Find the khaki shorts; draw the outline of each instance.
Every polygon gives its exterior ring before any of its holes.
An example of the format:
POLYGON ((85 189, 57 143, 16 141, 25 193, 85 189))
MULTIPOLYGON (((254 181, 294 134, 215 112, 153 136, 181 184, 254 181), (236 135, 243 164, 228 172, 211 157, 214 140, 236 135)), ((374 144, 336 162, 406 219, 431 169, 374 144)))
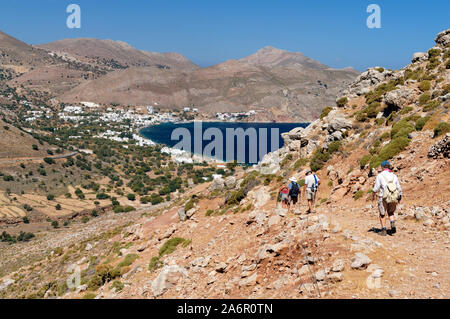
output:
POLYGON ((382 197, 378 197, 378 211, 379 209, 380 216, 384 217, 386 214, 391 215, 395 212, 397 204, 395 203, 389 203, 389 204, 384 201, 382 197))
POLYGON ((316 192, 311 191, 311 189, 307 188, 306 192, 306 196, 308 200, 310 200, 314 202, 316 198, 316 192))

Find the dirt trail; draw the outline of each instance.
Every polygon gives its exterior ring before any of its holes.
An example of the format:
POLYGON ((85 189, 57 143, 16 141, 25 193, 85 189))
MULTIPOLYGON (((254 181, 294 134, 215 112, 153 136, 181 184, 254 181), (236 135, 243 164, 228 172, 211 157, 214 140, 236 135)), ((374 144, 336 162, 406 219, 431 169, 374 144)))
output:
MULTIPOLYGON (((380 228, 376 207, 369 209, 353 209, 338 209, 334 212, 328 208, 320 212, 337 221, 343 227, 343 233, 348 232, 353 235, 362 238, 369 238, 383 244, 382 248, 368 255, 372 258, 373 262, 383 268, 385 273, 382 279, 382 288, 371 290, 372 294, 358 295, 359 298, 370 297, 387 298, 391 297, 406 298, 449 298, 450 286, 450 242, 448 236, 436 229, 427 228, 418 222, 401 218, 397 220, 397 233, 383 237, 372 230, 380 228)), ((408 209, 407 202, 403 210, 408 209)))

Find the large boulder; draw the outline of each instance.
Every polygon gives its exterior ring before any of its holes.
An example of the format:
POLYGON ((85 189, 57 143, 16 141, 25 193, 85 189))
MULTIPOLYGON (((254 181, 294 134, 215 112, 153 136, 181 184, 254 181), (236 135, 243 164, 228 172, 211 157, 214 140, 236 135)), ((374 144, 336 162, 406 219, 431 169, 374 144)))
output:
POLYGON ((343 94, 349 96, 359 96, 370 92, 371 88, 379 84, 384 81, 389 77, 393 75, 392 71, 376 67, 377 68, 370 68, 365 72, 361 73, 352 84, 350 84, 349 88, 343 91, 343 94))
POLYGON ((333 132, 340 131, 346 129, 351 129, 352 127, 352 121, 348 119, 341 117, 337 117, 330 121, 327 128, 330 134, 335 133, 333 132))
POLYGON ((233 176, 228 176, 225 180, 225 186, 229 189, 231 189, 235 187, 236 185, 236 178, 233 176))
POLYGON ((225 187, 225 183, 224 179, 221 176, 215 175, 212 183, 209 188, 210 191, 220 191, 224 189, 225 187))
POLYGON ((415 91, 411 89, 404 87, 399 89, 392 91, 389 92, 385 95, 384 100, 387 105, 393 105, 400 108, 411 103, 415 95, 415 91))
POLYGON ((450 29, 448 29, 443 31, 438 34, 436 40, 435 38, 435 42, 439 45, 443 46, 444 47, 448 44, 450 43, 450 29))
POLYGON ((428 58, 428 53, 421 52, 417 52, 413 54, 412 63, 421 62, 426 61, 428 58))
POLYGON ((288 145, 295 141, 299 141, 300 143, 300 147, 304 147, 308 144, 308 140, 306 135, 305 133, 305 129, 301 127, 299 127, 294 129, 287 133, 283 133, 282 136, 285 145, 288 145))

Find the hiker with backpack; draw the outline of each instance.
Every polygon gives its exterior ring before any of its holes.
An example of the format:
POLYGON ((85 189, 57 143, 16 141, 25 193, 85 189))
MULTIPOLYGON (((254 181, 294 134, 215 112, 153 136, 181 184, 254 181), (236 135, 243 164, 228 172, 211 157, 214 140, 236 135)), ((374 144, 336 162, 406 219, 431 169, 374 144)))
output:
POLYGON ((289 188, 285 185, 284 185, 280 188, 279 193, 279 200, 281 201, 283 209, 284 208, 288 208, 289 206, 289 197, 288 199, 289 193, 289 188))
POLYGON ((373 200, 377 192, 378 194, 378 208, 380 216, 381 229, 380 236, 386 236, 387 232, 386 227, 386 214, 389 216, 391 228, 391 234, 396 233, 395 218, 394 214, 398 203, 400 203, 402 199, 402 190, 397 177, 392 171, 392 166, 388 161, 384 161, 381 165, 383 171, 377 175, 372 197, 373 200))
POLYGON ((314 175, 310 169, 306 173, 305 183, 304 188, 304 192, 306 197, 308 201, 308 205, 309 207, 307 213, 313 213, 313 206, 315 202, 316 198, 317 191, 320 184, 320 180, 315 173, 314 175))
MULTIPOLYGON (((298 198, 300 194, 300 187, 297 182, 297 179, 294 177, 293 176, 290 180, 291 183, 290 183, 288 187, 289 191, 289 204, 293 205, 295 207, 296 204, 299 203, 298 198)), ((291 206, 290 205, 289 206, 289 212, 291 208, 291 206)))

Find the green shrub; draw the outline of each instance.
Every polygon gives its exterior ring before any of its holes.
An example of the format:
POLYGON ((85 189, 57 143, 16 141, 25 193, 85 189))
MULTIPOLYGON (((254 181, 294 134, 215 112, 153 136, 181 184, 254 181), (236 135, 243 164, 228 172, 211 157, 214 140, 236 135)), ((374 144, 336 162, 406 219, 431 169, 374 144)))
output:
POLYGON ((338 107, 345 107, 343 106, 347 105, 348 101, 347 97, 343 97, 339 99, 338 98, 337 103, 336 101, 338 107))
POLYGON ((195 205, 198 201, 198 199, 196 198, 192 198, 185 204, 185 208, 184 206, 186 212, 190 210, 195 207, 195 205))
POLYGON ((152 272, 157 269, 161 267, 162 266, 162 262, 160 261, 160 257, 156 256, 152 258, 149 264, 149 270, 152 272))
POLYGON ((116 266, 119 268, 127 267, 133 264, 134 262, 138 257, 138 255, 136 254, 129 254, 124 258, 125 259, 116 266))
POLYGON ((52 221, 51 223, 52 227, 56 229, 59 228, 59 224, 58 221, 52 221))
POLYGON ((50 165, 55 164, 55 161, 51 158, 46 157, 45 159, 44 157, 44 162, 45 162, 50 165))
POLYGON ((110 196, 108 194, 104 193, 100 193, 96 195, 96 198, 99 200, 104 200, 110 198, 110 196))
POLYGON ((383 67, 379 67, 375 69, 377 70, 377 71, 381 73, 383 73, 385 69, 383 67))
POLYGON ((332 107, 329 106, 323 109, 321 114, 320 117, 321 120, 327 116, 328 116, 328 114, 332 111, 332 107))
POLYGON ((191 242, 190 240, 187 240, 183 238, 178 237, 174 237, 166 241, 163 245, 159 250, 159 256, 160 258, 164 256, 164 255, 168 255, 172 253, 176 250, 177 246, 181 244, 183 247, 187 247, 191 242))
POLYGON ((402 136, 406 136, 407 137, 410 133, 414 131, 414 127, 411 125, 407 119, 403 119, 393 125, 391 131, 391 139, 402 136))
POLYGON ((359 162, 360 164, 360 168, 363 169, 370 161, 372 157, 372 156, 368 154, 368 155, 363 156, 360 160, 359 162))
POLYGON ((114 281, 111 287, 111 288, 115 290, 116 294, 117 293, 123 290, 124 286, 124 285, 121 281, 117 280, 115 281, 114 281))
POLYGON ((422 105, 426 104, 427 103, 431 100, 431 95, 427 93, 422 94, 419 98, 419 104, 422 105))
POLYGON ((241 187, 241 189, 234 191, 230 194, 226 200, 226 204, 231 205, 236 205, 240 203, 245 197, 245 194, 243 189, 241 187))
POLYGON ((356 200, 357 200, 361 198, 362 196, 363 198, 364 192, 365 191, 360 190, 356 192, 353 197, 355 201, 356 200))
POLYGON ((438 137, 447 133, 450 132, 450 124, 446 122, 440 122, 434 129, 434 138, 438 137))
POLYGON ((430 81, 426 80, 422 81, 419 85, 419 89, 423 92, 430 90, 431 86, 431 85, 430 81))
POLYGON ((133 201, 137 200, 136 199, 136 198, 135 194, 130 193, 130 194, 127 195, 128 200, 133 201))
POLYGON ((368 118, 367 113, 366 113, 362 110, 360 111, 359 111, 355 113, 355 117, 358 122, 364 122, 368 120, 368 118))
POLYGON ((380 103, 378 102, 373 102, 368 105, 363 111, 367 116, 369 118, 374 118, 378 115, 380 106, 380 103))
POLYGON ((60 210, 62 210, 62 208, 60 204, 57 204, 55 207, 55 209, 59 211, 60 210))
POLYGON ((330 154, 322 149, 320 149, 320 148, 316 150, 313 155, 310 162, 310 166, 311 170, 315 172, 320 170, 324 165, 330 158, 330 154))
POLYGON ((379 119, 375 119, 377 120, 375 121, 377 125, 381 125, 385 123, 385 119, 383 118, 377 118, 379 119))
POLYGON ((212 215, 214 212, 214 210, 210 209, 206 211, 208 212, 205 213, 205 217, 206 215, 207 217, 212 215))
POLYGON ((328 146, 328 153, 331 155, 341 150, 342 146, 342 142, 340 141, 332 141, 328 146))
POLYGON ((429 121, 430 117, 431 116, 426 116, 421 118, 416 121, 415 126, 416 131, 422 131, 423 128, 428 121, 429 121))
POLYGON ((450 84, 446 84, 448 85, 444 85, 442 89, 442 94, 445 95, 449 93, 450 93, 450 84))
POLYGON ((428 51, 429 59, 439 56, 441 54, 441 50, 439 49, 431 49, 428 51))
POLYGON ((120 206, 115 206, 113 209, 114 213, 118 214, 121 213, 126 213, 137 210, 134 207, 130 206, 122 206, 118 205, 120 206))
POLYGON ((439 58, 435 57, 433 57, 429 59, 429 63, 428 63, 426 68, 428 69, 426 70, 431 70, 436 68, 440 63, 439 58))
POLYGON ((450 69, 450 60, 448 60, 445 65, 446 69, 450 69))
POLYGON ((95 299, 97 295, 93 293, 88 293, 84 295, 83 298, 84 299, 95 299))
POLYGON ((412 111, 414 109, 411 107, 404 107, 399 113, 400 115, 404 115, 412 111))
POLYGON ((303 167, 308 164, 308 159, 304 158, 301 158, 297 160, 294 164, 294 169, 296 170, 302 167, 303 167))
POLYGON ((82 223, 87 223, 89 221, 89 217, 85 216, 83 216, 82 219, 82 223))
POLYGON ((372 157, 370 164, 370 168, 379 167, 383 161, 391 159, 402 151, 408 146, 410 141, 409 137, 401 136, 391 140, 391 142, 384 146, 376 156, 372 157))
POLYGON ((433 110, 438 107, 441 103, 440 101, 436 100, 432 101, 431 102, 426 104, 423 108, 424 113, 425 112, 428 112, 433 110))

